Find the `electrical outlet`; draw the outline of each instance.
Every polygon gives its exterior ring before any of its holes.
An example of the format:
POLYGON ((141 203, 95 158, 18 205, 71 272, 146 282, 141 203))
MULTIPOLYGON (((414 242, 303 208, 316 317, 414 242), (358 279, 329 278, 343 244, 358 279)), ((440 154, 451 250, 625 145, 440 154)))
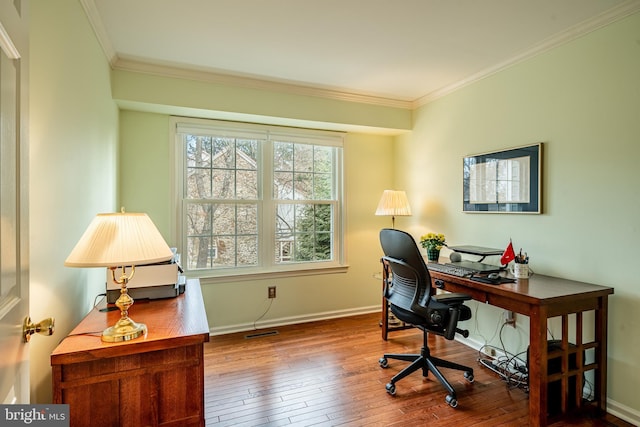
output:
POLYGON ((269 286, 268 289, 268 297, 269 299, 273 299, 276 298, 276 286, 269 286))
POLYGON ((492 347, 485 347, 484 352, 487 356, 494 357, 496 356, 496 352, 494 348, 492 347))
POLYGON ((505 319, 505 323, 509 324, 510 325, 515 328, 516 327, 515 312, 511 311, 505 311, 504 314, 505 319))

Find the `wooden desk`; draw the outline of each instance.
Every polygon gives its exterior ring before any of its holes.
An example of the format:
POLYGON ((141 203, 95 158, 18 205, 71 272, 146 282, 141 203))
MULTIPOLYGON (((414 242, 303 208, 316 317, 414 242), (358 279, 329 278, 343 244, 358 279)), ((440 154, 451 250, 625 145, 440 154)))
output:
POLYGON ((119 311, 101 312, 97 309, 105 307, 104 301, 87 315, 81 322, 58 346, 51 355, 53 378, 53 403, 68 403, 70 407, 70 426, 204 426, 204 380, 203 343, 209 341, 209 330, 199 280, 187 280, 185 293, 175 298, 149 301, 137 300, 129 312, 133 319, 146 324, 149 331, 147 337, 119 343, 103 343, 100 337, 102 330, 114 324, 120 315, 119 311))
MULTIPOLYGON (((529 412, 530 426, 547 426, 548 382, 561 381, 561 409, 564 414, 572 407, 580 409, 594 408, 600 415, 606 411, 607 363, 607 321, 608 295, 613 294, 614 288, 540 275, 535 275, 528 279, 509 284, 491 285, 441 273, 430 271, 433 287, 451 292, 467 293, 475 300, 528 316, 530 320, 529 369, 529 412), (562 349, 549 353, 547 347, 547 320, 553 317, 562 317, 562 349), (582 402, 583 373, 594 370, 594 402, 582 402), (587 326, 583 314, 589 311, 595 312, 592 331, 593 341, 583 342, 583 327, 587 326), (563 372, 547 375, 548 360, 560 357, 563 372), (594 362, 586 364, 584 358, 585 351, 591 350, 596 353, 594 362), (569 340, 569 317, 575 320, 575 336, 569 340), (569 385, 575 383, 575 402, 569 402, 569 385), (576 359, 575 367, 570 369, 569 356, 576 359), (575 377, 575 382, 568 380, 575 377)), ((386 320, 387 302, 383 301, 382 335, 385 340, 390 329, 386 320)))

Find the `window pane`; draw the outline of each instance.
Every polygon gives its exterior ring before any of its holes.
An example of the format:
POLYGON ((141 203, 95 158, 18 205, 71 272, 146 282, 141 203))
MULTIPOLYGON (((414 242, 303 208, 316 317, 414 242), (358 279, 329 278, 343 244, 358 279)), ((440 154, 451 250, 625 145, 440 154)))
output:
POLYGON ((293 241, 290 237, 289 239, 279 237, 276 239, 275 258, 274 262, 279 263, 284 263, 292 261, 293 249, 293 241))
POLYGON ((236 189, 236 198, 245 200, 250 199, 254 200, 258 199, 258 175, 257 171, 245 170, 240 170, 237 172, 236 189))
POLYGON ((278 142, 274 145, 274 199, 279 200, 295 200, 296 204, 278 204, 276 220, 276 263, 321 261, 319 260, 332 260, 332 237, 333 208, 332 204, 320 205, 305 203, 305 201, 322 200, 334 200, 333 162, 335 147, 319 146, 295 143, 291 144, 278 142), (293 175, 288 171, 293 169, 293 175))
POLYGON ((211 243, 210 237, 187 237, 187 252, 189 256, 187 258, 187 267, 189 270, 206 269, 210 269, 213 264, 213 258, 217 256, 216 254, 209 250, 211 243))
POLYGON ((254 235, 255 236, 239 236, 237 240, 238 242, 237 249, 238 247, 238 255, 237 266, 252 266, 258 264, 258 237, 254 235))
POLYGON ((313 174, 309 173, 295 173, 294 178, 294 200, 313 200, 313 174))
POLYGON ((273 162, 275 171, 293 171, 293 143, 274 142, 274 160, 273 162))
POLYGON ((236 257, 237 259, 235 239, 233 236, 219 236, 216 240, 217 246, 218 256, 215 261, 215 265, 211 267, 236 267, 236 257))
POLYGON ((316 174, 314 181, 314 200, 329 200, 333 199, 332 192, 333 194, 332 176, 329 174, 316 174))
POLYGON ((216 199, 235 199, 235 172, 232 170, 227 170, 215 169, 212 171, 213 175, 213 192, 211 198, 216 199))
POLYGON ((333 219, 332 210, 332 206, 327 204, 321 205, 315 205, 315 216, 314 214, 315 223, 314 224, 316 232, 331 232, 332 228, 333 219))
POLYGON ((234 234, 236 228, 235 205, 233 204, 212 204, 214 212, 213 213, 214 220, 213 221, 213 233, 217 235, 225 235, 234 234))
POLYGON ((314 171, 317 172, 329 173, 332 172, 333 166, 333 147, 315 146, 314 149, 314 171))
POLYGON ((210 246, 212 243, 211 231, 212 207, 205 204, 189 204, 186 211, 187 219, 187 269, 194 269, 210 268, 212 264, 212 258, 210 252, 210 246))
POLYGON ((258 264, 258 228, 257 205, 253 204, 247 205, 204 203, 192 203, 187 205, 187 265, 189 270, 210 269, 218 267, 237 267, 258 264))
POLYGON ((295 244, 295 254, 294 252, 295 261, 301 262, 302 261, 312 261, 314 258, 313 254, 314 252, 313 234, 309 233, 301 233, 296 235, 295 244))
POLYGON ((283 235, 289 234, 289 235, 293 233, 294 221, 294 215, 295 209, 294 205, 290 204, 278 204, 276 210, 276 232, 283 235))
POLYGON ((258 140, 238 140, 236 144, 237 150, 236 168, 239 169, 254 170, 258 170, 258 140))
POLYGON ((188 170, 186 194, 186 197, 190 199, 205 199, 210 198, 212 194, 211 185, 212 181, 211 176, 211 170, 209 169, 192 168, 188 170))
POLYGON ((293 200, 293 172, 274 172, 274 198, 278 200, 293 200))
POLYGON ((278 206, 278 219, 276 223, 276 263, 315 261, 326 261, 332 259, 332 235, 333 207, 329 204, 283 204, 278 206))
POLYGON ((205 204, 199 204, 189 203, 187 209, 187 219, 186 223, 188 236, 197 236, 210 235, 212 227, 212 215, 213 209, 211 205, 205 204))
POLYGON ((313 170, 313 146, 304 144, 294 144, 294 171, 299 171, 304 172, 313 170))
POLYGON ((211 137, 205 137, 193 135, 186 135, 186 162, 188 167, 204 167, 208 168, 211 167, 211 163, 212 141, 211 137))
POLYGON ((274 142, 274 198, 278 200, 332 200, 334 191, 333 179, 334 167, 333 163, 335 148, 326 146, 317 146, 305 144, 274 142), (294 170, 293 174, 287 173, 294 170))
POLYGON ((316 233, 315 260, 318 261, 327 261, 332 259, 331 233, 316 233))
POLYGON ((307 230, 313 231, 314 227, 314 209, 313 205, 297 205, 295 211, 295 233, 301 233, 307 230))
POLYGON ((253 205, 237 205, 237 216, 236 220, 237 226, 237 233, 239 234, 246 235, 250 234, 257 235, 258 230, 258 226, 257 205, 251 204, 253 205))
POLYGON ((213 167, 216 168, 226 169, 233 168, 235 164, 235 140, 228 138, 215 138, 214 144, 213 159, 213 167))

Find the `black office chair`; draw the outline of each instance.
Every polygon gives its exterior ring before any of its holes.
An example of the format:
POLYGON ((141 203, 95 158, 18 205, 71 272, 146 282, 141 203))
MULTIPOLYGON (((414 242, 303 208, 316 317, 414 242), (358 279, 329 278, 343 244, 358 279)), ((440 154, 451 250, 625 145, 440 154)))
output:
POLYGON ((425 378, 430 370, 448 391, 445 401, 454 409, 458 404, 455 390, 442 374, 438 367, 450 368, 464 371, 464 377, 470 382, 474 381, 472 368, 431 356, 427 341, 428 332, 443 336, 451 341, 457 332, 468 338, 469 332, 457 328, 458 321, 471 319, 471 310, 463 302, 472 299, 469 295, 458 293, 439 294, 435 295, 432 290, 429 272, 421 254, 412 236, 405 232, 393 229, 383 229, 380 233, 380 240, 384 255, 382 259, 385 275, 384 295, 392 312, 398 319, 423 330, 423 346, 420 354, 384 354, 379 363, 382 368, 388 368, 388 358, 411 362, 411 364, 394 376, 386 386, 387 392, 394 396, 396 392, 396 382, 421 368, 425 378))

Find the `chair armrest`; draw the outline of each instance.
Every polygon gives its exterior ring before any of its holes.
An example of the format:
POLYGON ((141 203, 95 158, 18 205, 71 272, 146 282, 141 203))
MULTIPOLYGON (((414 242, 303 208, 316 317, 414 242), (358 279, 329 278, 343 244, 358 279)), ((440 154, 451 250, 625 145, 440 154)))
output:
POLYGON ((433 295, 430 297, 438 302, 443 303, 449 305, 457 305, 461 304, 465 301, 471 300, 472 298, 470 295, 461 293, 444 293, 442 294, 433 295))
MULTIPOLYGON (((463 305, 464 302, 472 299, 470 295, 459 293, 446 293, 442 294, 432 295, 431 298, 439 303, 449 307, 450 315, 443 334, 446 339, 452 340, 457 332, 462 334, 465 338, 468 337, 468 331, 464 331, 457 328, 457 325, 460 318, 460 314, 463 307, 469 308, 463 305)), ((467 320, 466 318, 461 320, 467 320)))

